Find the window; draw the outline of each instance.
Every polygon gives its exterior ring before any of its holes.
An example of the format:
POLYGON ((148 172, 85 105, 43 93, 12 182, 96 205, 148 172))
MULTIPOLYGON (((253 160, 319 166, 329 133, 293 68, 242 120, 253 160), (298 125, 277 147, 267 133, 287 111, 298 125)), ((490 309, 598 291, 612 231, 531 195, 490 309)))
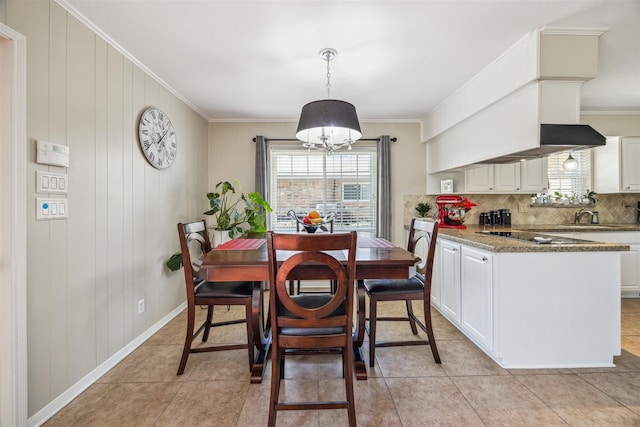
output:
POLYGON ((334 222, 334 231, 356 230, 367 235, 374 236, 376 231, 376 205, 377 155, 375 147, 361 145, 349 151, 339 151, 330 156, 318 151, 309 152, 305 149, 291 146, 270 145, 270 197, 273 210, 271 218, 271 228, 278 231, 295 230, 295 222, 286 215, 291 209, 300 215, 306 214, 311 210, 318 210, 322 216, 336 211, 336 218, 334 222))
POLYGON ((548 169, 549 193, 552 194, 556 192, 568 196, 575 194, 581 195, 586 193, 587 189, 591 188, 591 150, 580 150, 578 151, 565 151, 553 154, 548 157, 548 169), (578 168, 570 170, 562 168, 563 162, 569 157, 569 152, 578 162, 578 168))
POLYGON ((342 195, 343 201, 366 201, 370 199, 370 184, 347 183, 343 183, 342 195))

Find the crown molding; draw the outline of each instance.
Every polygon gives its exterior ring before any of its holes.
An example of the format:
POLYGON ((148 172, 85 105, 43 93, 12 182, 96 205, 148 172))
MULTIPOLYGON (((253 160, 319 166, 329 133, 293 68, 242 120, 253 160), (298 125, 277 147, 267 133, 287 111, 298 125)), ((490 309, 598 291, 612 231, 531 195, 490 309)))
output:
POLYGON ((607 27, 596 27, 592 28, 588 27, 544 27, 540 29, 540 33, 548 35, 571 35, 594 36, 599 36, 603 34, 610 29, 607 27))
POLYGON ((94 32, 97 36, 101 38, 120 53, 126 58, 155 80, 162 86, 199 115, 206 121, 210 120, 206 115, 170 85, 157 75, 129 52, 115 41, 81 13, 77 10, 65 0, 53 0, 62 7, 69 13, 94 32))
POLYGON ((584 110, 580 111, 580 115, 640 115, 640 110, 584 110))

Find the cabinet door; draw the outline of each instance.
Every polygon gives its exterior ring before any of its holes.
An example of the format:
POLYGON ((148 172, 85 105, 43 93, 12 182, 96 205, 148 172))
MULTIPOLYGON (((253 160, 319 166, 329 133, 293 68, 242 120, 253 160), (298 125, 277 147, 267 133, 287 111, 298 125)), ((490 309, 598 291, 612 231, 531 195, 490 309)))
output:
POLYGON ((520 191, 521 173, 519 163, 511 163, 507 164, 498 164, 494 165, 494 188, 496 192, 505 192, 512 193, 520 191))
POLYGON ((465 170, 465 186, 467 192, 493 192, 494 172, 493 165, 482 165, 465 170))
POLYGON ((441 282, 442 284, 441 275, 441 245, 440 241, 436 241, 436 250, 435 250, 433 267, 431 285, 431 305, 440 309, 441 305, 441 293, 442 295, 441 287, 442 289, 441 282))
POLYGON ((440 247, 441 247, 440 256, 440 271, 441 289, 440 310, 444 316, 456 325, 460 325, 460 245, 442 239, 440 247))
POLYGON ((640 137, 636 138, 623 138, 621 142, 621 191, 628 192, 640 192, 640 137))
POLYGON ((526 161, 520 163, 521 191, 524 192, 531 193, 546 192, 548 189, 548 173, 547 158, 540 158, 526 161))
POLYGON ((489 350, 493 350, 493 316, 492 255, 485 252, 463 246, 461 250, 461 305, 460 309, 461 319, 461 328, 480 345, 489 350))

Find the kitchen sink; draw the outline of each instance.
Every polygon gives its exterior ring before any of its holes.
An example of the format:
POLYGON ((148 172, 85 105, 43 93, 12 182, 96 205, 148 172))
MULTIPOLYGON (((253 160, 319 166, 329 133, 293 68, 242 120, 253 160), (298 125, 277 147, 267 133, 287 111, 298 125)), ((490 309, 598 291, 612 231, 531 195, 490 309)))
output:
POLYGON ((566 225, 559 225, 558 228, 578 229, 582 230, 595 229, 593 230, 604 229, 614 229, 618 227, 616 226, 611 225, 593 224, 568 224, 566 225))

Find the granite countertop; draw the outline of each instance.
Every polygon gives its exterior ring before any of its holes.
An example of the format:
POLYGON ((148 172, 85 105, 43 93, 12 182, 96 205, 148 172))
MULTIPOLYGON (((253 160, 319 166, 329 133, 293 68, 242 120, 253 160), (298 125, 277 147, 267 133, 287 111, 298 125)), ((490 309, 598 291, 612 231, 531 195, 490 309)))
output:
MULTIPOLYGON (((629 245, 614 243, 605 243, 582 240, 574 243, 550 244, 542 244, 482 233, 483 227, 476 225, 467 225, 467 229, 439 228, 439 238, 453 241, 492 252, 582 252, 605 251, 629 251, 629 245)), ((542 224, 540 225, 514 225, 510 228, 486 226, 485 230, 500 232, 515 232, 519 231, 532 232, 541 237, 545 236, 544 232, 589 232, 596 231, 600 232, 623 231, 640 231, 640 224, 579 225, 542 224)))

